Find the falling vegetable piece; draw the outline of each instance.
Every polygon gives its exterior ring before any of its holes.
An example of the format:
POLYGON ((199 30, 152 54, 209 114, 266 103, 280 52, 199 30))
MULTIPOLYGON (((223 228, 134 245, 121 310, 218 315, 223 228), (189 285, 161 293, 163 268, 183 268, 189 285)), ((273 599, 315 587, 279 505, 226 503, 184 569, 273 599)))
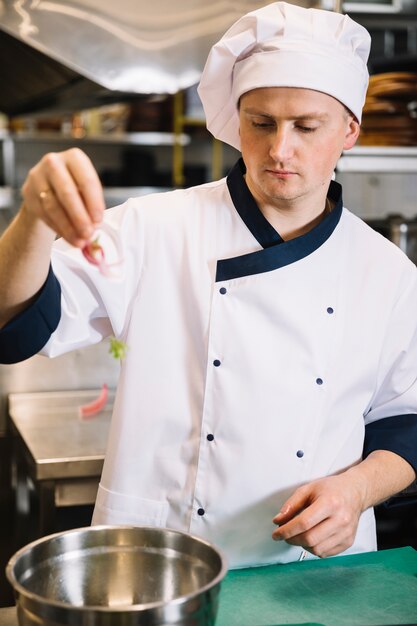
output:
POLYGON ((108 386, 104 383, 102 386, 100 393, 96 399, 89 403, 81 406, 78 409, 80 419, 87 419, 90 417, 94 416, 104 409, 106 405, 108 398, 108 386))
POLYGON ((125 358, 128 347, 126 343, 111 336, 110 341, 109 353, 116 359, 121 360, 125 358))
MULTIPOLYGON (((87 419, 96 415, 106 406, 108 398, 108 386, 104 383, 98 397, 90 403, 79 407, 78 410, 80 419, 87 419)), ((109 353, 116 359, 121 360, 125 358, 128 346, 125 342, 114 337, 110 337, 109 353)))
POLYGON ((104 232, 103 233, 109 237, 113 246, 116 256, 117 261, 111 262, 107 262, 105 251, 102 244, 100 242, 100 235, 97 235, 82 248, 82 252, 87 261, 97 267, 101 274, 109 278, 117 278, 121 276, 121 271, 123 262, 122 249, 120 238, 118 232, 107 224, 103 222, 98 229, 104 232))

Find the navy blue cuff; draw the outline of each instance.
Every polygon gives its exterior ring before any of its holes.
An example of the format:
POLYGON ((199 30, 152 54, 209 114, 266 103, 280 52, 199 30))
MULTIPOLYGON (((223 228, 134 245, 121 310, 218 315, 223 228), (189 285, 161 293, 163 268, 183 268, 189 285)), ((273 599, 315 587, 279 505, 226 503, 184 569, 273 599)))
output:
POLYGON ((57 327, 61 316, 61 290, 60 285, 51 268, 50 269, 46 281, 32 304, 6 324, 0 331, 0 363, 7 364, 20 362, 38 353, 48 341, 50 337, 57 327))
MULTIPOLYGON (((379 419, 365 426, 365 437, 363 454, 364 458, 372 452, 376 450, 386 450, 397 454, 407 461, 417 473, 417 414, 406 414, 379 419)), ((417 493, 414 485, 412 489, 406 490, 399 495, 389 499, 386 503, 387 506, 396 506, 396 505, 417 503, 417 493)))

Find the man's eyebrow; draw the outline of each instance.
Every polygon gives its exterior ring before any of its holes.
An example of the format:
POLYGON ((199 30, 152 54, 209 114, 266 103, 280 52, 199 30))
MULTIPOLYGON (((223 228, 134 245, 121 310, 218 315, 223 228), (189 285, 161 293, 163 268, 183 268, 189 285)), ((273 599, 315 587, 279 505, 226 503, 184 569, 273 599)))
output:
MULTIPOLYGON (((290 120, 297 120, 295 121, 306 120, 316 120, 323 121, 327 120, 330 116, 326 113, 320 112, 308 112, 295 116, 291 116, 290 120)), ((251 107, 243 108, 243 112, 249 115, 264 117, 271 119, 275 119, 275 115, 251 107)))
POLYGON ((312 112, 310 113, 304 114, 297 116, 292 117, 291 119, 298 120, 318 120, 322 121, 327 120, 330 116, 326 113, 316 112, 312 112))

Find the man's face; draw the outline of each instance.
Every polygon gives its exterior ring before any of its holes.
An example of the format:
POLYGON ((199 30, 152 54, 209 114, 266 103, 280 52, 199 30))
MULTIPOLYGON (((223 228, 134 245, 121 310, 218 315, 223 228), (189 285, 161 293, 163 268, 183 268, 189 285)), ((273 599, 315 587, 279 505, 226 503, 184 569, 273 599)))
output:
POLYGON ((280 87, 254 89, 241 97, 239 113, 240 117, 240 134, 242 155, 247 169, 246 180, 250 190, 258 202, 281 207, 294 205, 321 197, 326 193, 336 163, 342 151, 353 146, 359 133, 359 125, 339 101, 328 95, 307 89, 280 87))

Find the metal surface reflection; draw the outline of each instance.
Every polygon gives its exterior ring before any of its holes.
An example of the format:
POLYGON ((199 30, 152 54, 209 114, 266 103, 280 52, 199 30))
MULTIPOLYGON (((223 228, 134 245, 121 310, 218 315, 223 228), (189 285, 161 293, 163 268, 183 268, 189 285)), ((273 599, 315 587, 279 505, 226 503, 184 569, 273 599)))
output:
POLYGON ((4 30, 71 69, 109 89, 133 93, 172 93, 196 83, 199 79, 208 52, 212 44, 239 16, 264 4, 264 0, 218 0, 208 4, 202 1, 188 0, 173 3, 168 0, 156 0, 152 2, 125 0, 115 3, 110 0, 84 0, 80 2, 72 2, 40 0, 3 0, 0 27, 4 30))
POLYGON ((220 583, 226 573, 226 564, 223 557, 214 546, 188 534, 162 528, 99 526, 64 532, 44 538, 26 546, 12 557, 7 568, 7 575, 16 593, 20 626, 34 626, 41 623, 45 626, 84 624, 91 626, 162 626, 213 626, 217 611, 220 583))

